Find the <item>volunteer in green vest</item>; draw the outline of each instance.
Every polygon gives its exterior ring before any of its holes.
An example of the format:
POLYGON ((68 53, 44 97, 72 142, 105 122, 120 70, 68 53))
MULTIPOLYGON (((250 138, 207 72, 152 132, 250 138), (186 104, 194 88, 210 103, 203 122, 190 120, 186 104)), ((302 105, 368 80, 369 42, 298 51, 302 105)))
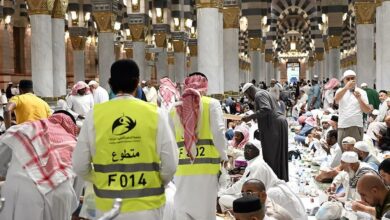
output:
POLYGON ((120 215, 115 220, 128 219, 138 219, 157 220, 162 219, 165 200, 164 186, 172 180, 178 163, 178 151, 174 135, 169 125, 167 114, 158 109, 156 105, 144 102, 134 97, 139 80, 139 70, 137 64, 131 60, 118 60, 111 66, 111 76, 109 83, 112 90, 117 97, 105 103, 95 105, 84 121, 73 157, 73 164, 75 172, 80 176, 93 183, 93 187, 96 197, 97 217, 111 209, 115 198, 123 199, 120 215))
POLYGON ((222 110, 218 100, 203 96, 207 93, 208 83, 207 77, 201 73, 194 73, 185 79, 184 85, 185 87, 181 100, 171 114, 176 133, 176 139, 178 143, 179 151, 179 164, 175 176, 176 192, 174 201, 175 205, 176 219, 185 220, 189 219, 204 220, 215 219, 217 194, 218 188, 218 175, 220 171, 220 161, 227 160, 226 151, 226 144, 223 131, 225 127, 223 119, 222 110))

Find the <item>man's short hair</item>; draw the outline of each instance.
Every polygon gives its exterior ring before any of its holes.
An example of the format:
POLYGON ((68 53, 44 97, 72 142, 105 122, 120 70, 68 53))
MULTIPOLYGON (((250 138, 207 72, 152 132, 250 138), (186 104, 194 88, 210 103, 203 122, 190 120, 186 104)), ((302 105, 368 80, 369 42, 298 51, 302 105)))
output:
POLYGON ((331 130, 327 133, 327 137, 331 138, 335 138, 337 140, 338 137, 337 130, 331 130))
POLYGON ((386 173, 390 174, 390 158, 386 158, 388 159, 383 160, 380 164, 378 168, 378 172, 379 171, 383 170, 386 173))
POLYGON ((385 93, 387 96, 388 92, 385 90, 380 90, 379 93, 385 93))
POLYGON ((113 63, 111 67, 111 76, 109 80, 109 83, 113 92, 116 94, 120 91, 124 92, 125 93, 131 93, 135 91, 138 85, 139 81, 139 69, 137 63, 132 60, 126 59, 122 59, 124 60, 119 60, 113 63))

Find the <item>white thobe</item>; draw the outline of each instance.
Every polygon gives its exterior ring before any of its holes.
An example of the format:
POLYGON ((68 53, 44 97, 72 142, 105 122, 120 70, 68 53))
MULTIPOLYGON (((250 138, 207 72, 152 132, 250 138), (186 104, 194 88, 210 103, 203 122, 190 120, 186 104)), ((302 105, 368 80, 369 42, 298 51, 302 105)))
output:
POLYGON ((69 108, 76 113, 80 115, 85 117, 92 108, 93 108, 94 104, 93 96, 90 94, 86 95, 82 95, 84 96, 77 95, 73 96, 74 95, 69 96, 66 101, 69 108))
MULTIPOLYGON (((176 220, 182 220, 192 219, 201 220, 208 220, 216 218, 216 205, 218 186, 218 179, 217 175, 195 175, 191 176, 175 176, 174 180, 177 188, 175 199, 176 220)), ((221 106, 218 100, 212 99, 209 106, 210 108, 210 123, 214 144, 218 151, 222 160, 227 160, 226 151, 226 140, 223 132, 225 127, 221 106)), ((191 149, 197 149, 194 145, 191 149)), ((202 117, 200 113, 200 118, 202 117)), ((202 108, 200 112, 202 112, 202 108)))
POLYGON ((72 213, 77 209, 79 195, 75 192, 72 179, 67 180, 45 195, 42 195, 36 186, 15 156, 11 156, 13 151, 5 144, 0 144, 0 176, 6 176, 6 180, 1 189, 1 194, 6 200, 4 208, 0 213, 0 219, 19 220, 70 220, 72 213))
POLYGON ((147 94, 146 92, 145 94, 147 101, 153 103, 157 103, 157 97, 158 99, 157 91, 154 87, 150 87, 148 90, 147 94))
POLYGON ((232 207, 232 197, 239 198, 242 188, 243 184, 248 180, 253 179, 259 180, 263 182, 267 192, 267 196, 276 203, 287 210, 294 219, 307 219, 305 209, 302 203, 298 197, 291 191, 285 182, 277 178, 276 174, 272 170, 264 160, 260 156, 248 161, 248 165, 243 175, 240 180, 233 184, 230 188, 223 190, 219 192, 221 205, 228 208, 232 207))
POLYGON ((97 104, 105 102, 109 100, 109 96, 107 91, 105 89, 100 86, 97 87, 99 88, 96 88, 93 92, 94 104, 97 104))
MULTIPOLYGON (((161 160, 160 175, 164 185, 167 185, 172 179, 178 163, 178 150, 175 138, 169 126, 168 113, 158 108, 158 123, 156 143, 157 145, 156 150, 161 160)), ((92 158, 96 153, 95 143, 96 137, 93 115, 93 110, 91 110, 85 120, 79 136, 76 148, 73 154, 73 158, 74 171, 80 176, 87 180, 89 179, 91 171, 91 166, 92 158)), ((114 220, 137 219, 158 220, 162 219, 164 207, 161 208, 150 210, 135 212, 122 213, 114 220)), ((134 97, 122 96, 112 100, 121 99, 135 99, 134 97)), ((96 219, 103 214, 97 209, 97 214, 94 219, 96 219)))

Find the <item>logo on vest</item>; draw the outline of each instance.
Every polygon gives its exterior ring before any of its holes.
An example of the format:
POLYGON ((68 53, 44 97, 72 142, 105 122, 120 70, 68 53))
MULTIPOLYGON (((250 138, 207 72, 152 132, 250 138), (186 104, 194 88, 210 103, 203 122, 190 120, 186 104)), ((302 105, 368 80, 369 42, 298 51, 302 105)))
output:
POLYGON ((115 135, 123 135, 127 133, 133 129, 136 125, 136 121, 127 116, 124 115, 115 120, 112 126, 112 133, 115 135))

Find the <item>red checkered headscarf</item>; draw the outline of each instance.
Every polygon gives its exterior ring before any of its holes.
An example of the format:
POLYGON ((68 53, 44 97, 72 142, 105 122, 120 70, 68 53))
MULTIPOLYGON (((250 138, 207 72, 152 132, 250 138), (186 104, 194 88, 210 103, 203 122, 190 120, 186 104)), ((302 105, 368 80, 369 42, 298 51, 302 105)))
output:
POLYGON ((77 91, 81 89, 87 88, 86 89, 86 93, 84 94, 90 94, 90 89, 88 85, 88 83, 87 85, 84 81, 80 81, 76 83, 72 88, 71 95, 76 96, 74 95, 78 95, 77 91))
POLYGON ((11 127, 2 137, 1 141, 11 148, 15 157, 21 164, 28 175, 37 186, 38 190, 44 195, 54 189, 65 181, 76 176, 72 170, 72 154, 76 144, 76 136, 78 129, 76 125, 68 115, 60 113, 54 114, 47 119, 32 122, 28 122, 11 127))
POLYGON ((234 137, 232 143, 233 147, 240 148, 242 148, 248 143, 249 139, 249 127, 247 125, 243 124, 242 124, 235 127, 234 132, 238 132, 242 133, 243 137, 243 139, 239 144, 234 137))
POLYGON ((183 104, 177 107, 177 111, 181 122, 184 129, 184 144, 189 157, 193 160, 195 159, 191 152, 192 146, 197 143, 198 139, 197 134, 197 128, 199 117, 201 98, 200 92, 206 92, 208 87, 208 82, 206 78, 202 76, 198 75, 192 75, 194 76, 187 77, 184 82, 184 91, 182 95, 181 100, 183 104))
POLYGON ((164 78, 160 80, 160 83, 159 92, 162 98, 162 99, 161 103, 166 107, 167 107, 171 104, 172 100, 172 97, 179 97, 179 92, 178 92, 176 83, 174 83, 168 78, 164 78))

